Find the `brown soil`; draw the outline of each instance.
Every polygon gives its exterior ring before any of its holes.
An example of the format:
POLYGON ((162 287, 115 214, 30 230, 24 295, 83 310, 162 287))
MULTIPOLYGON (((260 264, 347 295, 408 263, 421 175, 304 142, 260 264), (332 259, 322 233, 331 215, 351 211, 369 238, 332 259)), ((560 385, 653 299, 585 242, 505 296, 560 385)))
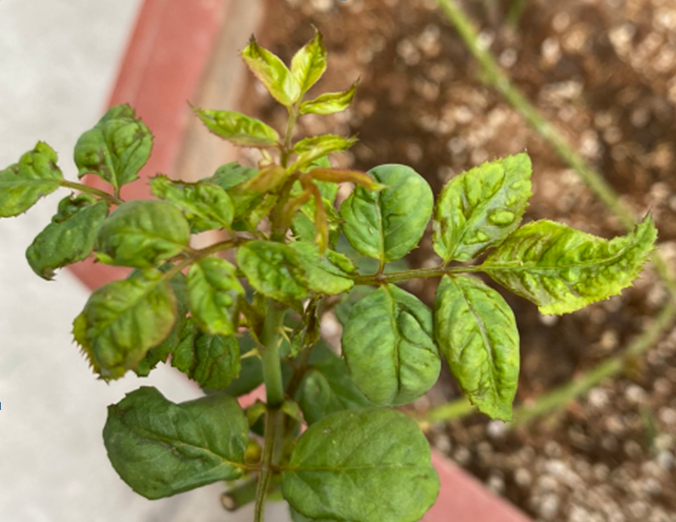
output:
MULTIPOLYGON (((361 77, 357 99, 351 111, 330 117, 305 116, 298 135, 324 133, 357 134, 361 142, 338 160, 344 165, 366 170, 381 163, 406 163, 425 176, 436 193, 450 177, 489 159, 528 150, 534 165, 534 195, 525 219, 554 219, 606 238, 623 232, 617 221, 533 130, 497 94, 481 85, 476 64, 432 0, 270 0, 259 40, 286 60, 313 35, 313 25, 322 31, 329 53, 329 69, 317 92, 342 90, 361 77)), ((676 256, 676 2, 672 0, 530 0, 514 30, 504 22, 512 0, 476 0, 465 3, 482 30, 482 37, 516 84, 602 174, 639 216, 651 210, 660 229, 659 246, 672 263, 676 256)), ((635 362, 622 377, 607 382, 564 410, 513 432, 478 415, 432 430, 430 436, 437 447, 537 520, 597 521, 676 521, 675 455, 676 445, 676 330, 635 362)), ((525 403, 581 374, 608 356, 619 351, 645 327, 667 299, 650 268, 635 285, 620 296, 557 319, 542 317, 533 305, 510 294, 504 295, 516 314, 521 337, 522 369, 517 402, 525 403)), ((285 112, 252 82, 245 111, 278 123, 284 121, 285 112)), ((437 264, 428 236, 410 258, 413 267, 437 264)), ((458 397, 452 378, 448 374, 429 399, 434 402, 458 397)), ((410 289, 430 304, 438 281, 427 280, 410 284, 410 289)))

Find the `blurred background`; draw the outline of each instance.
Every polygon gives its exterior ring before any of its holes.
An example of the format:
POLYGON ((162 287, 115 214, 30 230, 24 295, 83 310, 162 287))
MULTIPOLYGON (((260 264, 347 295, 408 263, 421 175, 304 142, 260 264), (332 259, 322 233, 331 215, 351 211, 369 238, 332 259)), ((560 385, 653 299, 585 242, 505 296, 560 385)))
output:
MULTIPOLYGON (((652 211, 660 231, 659 252, 672 270, 676 261, 676 2, 669 0, 474 0, 446 2, 465 13, 477 29, 475 52, 486 50, 529 106, 496 91, 494 71, 478 62, 458 33, 461 19, 446 16, 436 0, 268 0, 255 23, 259 41, 286 60, 313 35, 313 25, 322 31, 329 54, 329 68, 317 92, 344 90, 358 78, 362 80, 352 110, 330 117, 305 116, 298 134, 357 134, 361 142, 335 160, 341 165, 365 170, 382 163, 406 163, 423 174, 437 193, 449 178, 484 161, 527 150, 533 161, 534 196, 525 219, 554 219, 607 239, 626 232, 621 219, 610 210, 578 174, 586 168, 596 171, 636 219, 652 211), (523 113, 551 122, 554 132, 528 124, 523 113), (567 155, 551 143, 569 143, 567 155)), ((415 404, 419 415, 429 415, 428 434, 435 447, 537 521, 663 522, 676 520, 676 333, 670 295, 657 272, 649 266, 635 285, 620 296, 560 318, 541 316, 532 304, 505 293, 515 312, 521 336, 522 364, 515 425, 492 422, 463 405, 452 377, 447 372, 429 396, 415 404)), ((226 520, 218 503, 219 485, 151 504, 130 492, 109 465, 100 438, 106 407, 143 382, 131 376, 107 386, 92 377, 71 341, 69 325, 85 303, 89 291, 67 270, 49 284, 33 276, 22 254, 53 213, 57 201, 50 197, 27 215, 0 223, 0 402, 0 521, 226 520)), ((115 2, 0 0, 0 166, 9 165, 41 138, 58 150, 66 176, 75 177, 70 153, 79 134, 94 124, 106 106, 141 0, 119 0, 115 2)), ((237 16, 252 20, 247 0, 231 0, 238 9, 223 25, 221 42, 235 40, 215 50, 196 98, 211 109, 237 104, 239 110, 279 125, 285 114, 251 77, 237 73, 230 61, 249 35, 233 38, 237 16)), ((232 151, 214 150, 205 130, 188 126, 184 141, 200 154, 180 153, 174 173, 187 178, 207 176, 232 151)), ((150 381, 175 402, 200 393, 168 369, 159 368, 150 381)), ((436 266, 429 233, 407 261, 414 267, 436 266)), ((431 305, 437 281, 411 282, 407 288, 431 305)))

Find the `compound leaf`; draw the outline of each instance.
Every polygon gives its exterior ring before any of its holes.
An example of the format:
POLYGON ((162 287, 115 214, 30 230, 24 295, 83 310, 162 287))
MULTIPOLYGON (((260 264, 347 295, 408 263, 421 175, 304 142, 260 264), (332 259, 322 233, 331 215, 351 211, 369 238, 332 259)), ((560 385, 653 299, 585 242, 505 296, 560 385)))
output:
POLYGON ((12 165, 0 172, 0 218, 17 216, 28 210, 41 198, 57 190, 64 178, 56 163, 57 159, 56 153, 50 146, 43 142, 38 142, 33 150, 24 154, 17 164, 12 165))
POLYGON ((279 146, 279 135, 275 130, 263 122, 259 120, 234 111, 216 110, 205 110, 194 108, 194 112, 212 133, 239 146, 262 148, 279 146))
POLYGON ((351 409, 365 408, 374 406, 355 385, 344 361, 328 349, 317 347, 312 354, 310 362, 310 368, 305 375, 297 397, 298 402, 308 425, 312 425, 331 413, 351 409))
POLYGON ((291 73, 300 87, 301 95, 308 91, 321 77, 327 68, 327 52, 324 46, 321 33, 317 30, 313 39, 300 49, 294 56, 291 63, 291 73))
POLYGON ((137 200, 124 203, 111 213, 100 228, 97 237, 97 249, 96 256, 99 261, 109 264, 141 268, 156 266, 160 262, 181 253, 188 245, 190 237, 190 227, 178 206, 166 201, 137 200))
POLYGON ((532 170, 530 159, 526 153, 516 155, 485 163, 453 178, 443 189, 437 203, 434 222, 434 250, 447 263, 453 260, 460 261, 470 261, 489 248, 499 244, 518 227, 531 195, 531 185, 530 178, 532 170))
POLYGON ((170 180, 167 176, 159 175, 150 180, 152 193, 158 198, 169 201, 177 205, 183 212, 191 227, 191 232, 196 233, 219 228, 230 228, 234 215, 234 207, 230 197, 224 189, 215 184, 204 181, 192 183, 170 180))
POLYGON ((277 56, 258 45, 254 37, 252 36, 249 44, 241 53, 241 57, 250 69, 266 88, 271 95, 280 103, 288 108, 299 99, 301 95, 301 88, 299 83, 287 67, 277 56))
POLYGON ((143 387, 129 394, 119 403, 108 407, 108 417, 103 433, 105 446, 112 465, 123 480, 137 493, 149 499, 156 499, 166 497, 219 481, 236 479, 240 477, 247 442, 248 426, 244 413, 234 399, 224 394, 216 394, 177 404, 168 401, 155 388, 143 387))
POLYGON ((488 257, 481 267, 494 280, 511 291, 535 303, 543 314, 562 314, 572 312, 592 303, 618 294, 637 277, 649 254, 653 249, 657 234, 652 218, 649 214, 632 232, 625 236, 615 238, 609 241, 571 228, 565 225, 545 220, 530 223, 517 230, 488 257))
POLYGON ((507 421, 512 419, 512 404, 517 388, 519 369, 519 336, 512 310, 498 293, 477 279, 463 276, 455 277, 444 276, 438 288, 434 308, 434 327, 436 340, 453 373, 464 392, 478 409, 491 417, 507 421))
POLYGON ((59 210, 47 227, 38 234, 26 252, 26 257, 30 266, 36 274, 45 279, 51 280, 54 274, 54 270, 87 258, 93 250, 98 230, 108 214, 108 204, 104 201, 97 201, 89 195, 67 196, 59 204, 59 210))
POLYGON ((128 105, 124 104, 111 107, 93 128, 86 132, 79 138, 74 151, 74 160, 79 170, 78 174, 80 178, 87 174, 92 173, 97 175, 112 185, 117 193, 120 187, 137 179, 138 173, 150 157, 153 140, 152 134, 143 122, 135 116, 135 111, 128 105))
POLYGON ((149 349, 160 344, 171 332, 177 317, 176 300, 169 283, 158 270, 148 269, 134 272, 127 279, 106 284, 93 292, 86 304, 81 319, 86 336, 86 344, 79 343, 90 352, 92 365, 104 379, 118 379, 129 369, 134 369, 145 356, 149 349))
POLYGON ((233 335, 236 330, 237 299, 243 295, 244 291, 236 276, 236 270, 234 266, 224 259, 213 257, 207 257, 192 265, 188 275, 187 282, 191 316, 203 331, 210 334, 233 335))
POLYGON ((435 501, 439 490, 439 480, 430 462, 430 450, 427 441, 415 422, 405 415, 394 410, 369 408, 335 413, 315 423, 300 437, 292 452, 289 463, 282 469, 282 493, 294 510, 311 519, 334 519, 353 522, 414 522, 419 520, 435 501))
POLYGON ((355 383, 368 399, 380 405, 401 405, 411 402, 426 393, 437 381, 440 370, 440 359, 433 338, 432 312, 414 296, 393 285, 386 285, 370 294, 354 305, 343 331, 342 350, 355 383))
POLYGON ((237 254, 237 260, 240 270, 244 273, 252 287, 262 294, 282 302, 291 304, 295 301, 305 298, 308 294, 306 277, 297 252, 288 245, 269 241, 249 241, 239 248, 237 254))
POLYGON ((344 220, 343 232, 353 247, 362 254, 377 259, 382 263, 399 260, 417 245, 424 232, 433 210, 433 197, 431 189, 426 181, 411 168, 400 165, 382 165, 368 171, 376 180, 387 187, 379 192, 372 192, 358 186, 341 206, 340 213, 344 220))

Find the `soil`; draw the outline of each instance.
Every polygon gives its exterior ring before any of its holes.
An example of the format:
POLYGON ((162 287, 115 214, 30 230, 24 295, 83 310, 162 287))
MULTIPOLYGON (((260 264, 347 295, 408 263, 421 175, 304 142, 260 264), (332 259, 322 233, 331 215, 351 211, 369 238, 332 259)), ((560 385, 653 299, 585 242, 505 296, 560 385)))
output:
MULTIPOLYGON (((260 41, 287 61, 313 34, 313 25, 322 31, 329 54, 329 69, 316 92, 344 90, 358 78, 362 79, 352 110, 329 117, 304 116, 298 135, 328 133, 358 135, 360 142, 337 159, 340 165, 365 170, 382 163, 406 163, 424 175, 436 193, 454 175, 490 159, 527 150, 533 162, 534 195, 524 220, 553 219, 606 238, 623 233, 622 227, 548 145, 496 93, 482 85, 478 67, 433 0, 269 0, 260 41)), ((651 210, 659 228, 659 248, 673 265, 676 258, 676 4, 675 0, 530 0, 514 26, 508 23, 509 12, 520 0, 465 1, 466 8, 481 29, 482 39, 515 83, 597 169, 640 217, 651 210)), ((627 368, 623 375, 605 382, 577 402, 514 431, 479 414, 430 430, 430 439, 439 449, 535 519, 545 521, 676 521, 676 333, 674 329, 627 368)), ((570 381, 621 349, 643 331, 668 298, 649 267, 634 287, 615 298, 559 318, 541 316, 533 305, 510 294, 503 294, 515 312, 521 337, 522 366, 517 403, 531 403, 542 393, 570 381)), ((285 113, 253 80, 243 110, 280 125, 285 113)), ((455 399, 459 393, 448 373, 420 407, 455 399)), ((437 265, 429 233, 408 259, 416 267, 437 265)), ((410 283, 409 289, 431 305, 438 281, 427 280, 410 283)))

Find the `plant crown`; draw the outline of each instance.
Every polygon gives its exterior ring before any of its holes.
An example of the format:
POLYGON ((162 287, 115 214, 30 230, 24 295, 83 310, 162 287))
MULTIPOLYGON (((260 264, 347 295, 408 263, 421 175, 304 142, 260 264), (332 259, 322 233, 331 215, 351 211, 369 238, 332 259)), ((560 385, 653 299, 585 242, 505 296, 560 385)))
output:
POLYGON ((327 115, 348 109, 358 86, 306 100, 306 94, 326 70, 326 51, 319 33, 293 57, 290 68, 252 39, 240 56, 274 98, 288 109, 288 125, 283 136, 262 121, 231 111, 192 109, 212 133, 238 146, 258 148, 263 156, 256 169, 229 162, 212 176, 190 184, 160 174, 149 181, 155 200, 122 201, 120 188, 136 180, 151 151, 153 135, 127 104, 113 107, 77 141, 73 155, 81 177, 94 174, 109 184, 109 192, 63 179, 55 151, 43 142, 0 173, 0 217, 17 216, 60 187, 77 190, 60 201, 57 214, 27 249, 26 258, 37 275, 50 281, 55 270, 93 256, 100 263, 133 268, 127 279, 108 283, 94 291, 73 324, 73 334, 95 373, 105 380, 118 379, 131 370, 144 377, 160 362, 168 362, 204 388, 205 397, 175 405, 153 387, 142 387, 109 408, 103 435, 110 461, 122 479, 136 492, 152 500, 220 481, 237 481, 229 498, 235 504, 256 501, 256 520, 262 520, 264 499, 281 490, 296 521, 412 522, 420 519, 437 497, 440 482, 430 462, 430 447, 415 421, 391 407, 407 404, 424 395, 438 380, 442 355, 465 394, 483 414, 510 421, 519 373, 519 335, 513 313, 501 294, 471 274, 481 272, 503 287, 535 303, 543 314, 565 314, 618 293, 636 278, 654 244, 657 232, 649 215, 628 235, 607 241, 546 219, 520 226, 531 192, 531 162, 525 153, 489 162, 452 178, 435 201, 427 181, 407 165, 380 165, 366 173, 332 167, 326 156, 350 148, 356 139, 327 134, 293 141, 296 119, 307 114, 327 115), (437 268, 410 270, 401 261, 421 239, 432 219, 433 246, 441 261, 437 268), (441 278, 432 310, 397 284, 420 276, 441 278), (343 327, 341 356, 320 339, 321 316, 333 307, 343 327), (201 249, 191 248, 191 235, 210 230, 221 230, 226 239, 201 249), (265 383, 267 398, 243 411, 236 398, 265 383), (339 183, 353 183, 354 189, 338 208, 336 200, 339 183), (466 264, 486 254, 480 263, 466 264))

